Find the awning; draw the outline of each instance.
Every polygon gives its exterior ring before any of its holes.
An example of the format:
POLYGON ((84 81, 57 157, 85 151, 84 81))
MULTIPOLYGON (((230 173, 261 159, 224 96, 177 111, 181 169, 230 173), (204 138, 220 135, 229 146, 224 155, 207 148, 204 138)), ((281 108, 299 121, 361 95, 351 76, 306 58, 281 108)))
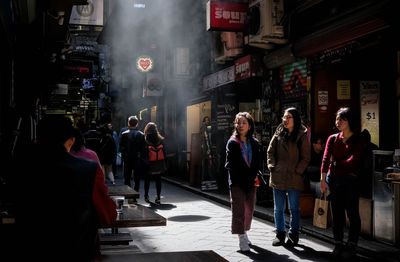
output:
POLYGON ((309 57, 325 50, 339 47, 349 42, 370 34, 389 28, 391 26, 389 21, 385 16, 385 8, 388 9, 384 4, 378 4, 352 14, 351 16, 342 19, 321 30, 315 32, 300 39, 294 43, 293 52, 296 57, 309 57))

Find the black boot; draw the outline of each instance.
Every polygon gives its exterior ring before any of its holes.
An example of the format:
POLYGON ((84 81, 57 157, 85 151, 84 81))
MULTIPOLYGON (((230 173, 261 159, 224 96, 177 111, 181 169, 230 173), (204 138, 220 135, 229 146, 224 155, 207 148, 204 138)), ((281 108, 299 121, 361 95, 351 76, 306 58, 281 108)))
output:
POLYGON ((298 244, 299 238, 299 234, 297 233, 290 233, 289 232, 288 237, 286 244, 290 246, 294 246, 298 244))
POLYGON ((335 258, 340 258, 344 249, 344 246, 342 242, 340 241, 336 241, 335 244, 334 248, 332 252, 332 256, 335 258))
POLYGON ((272 245, 275 246, 280 246, 284 244, 285 242, 286 232, 282 231, 277 231, 276 237, 275 238, 272 242, 272 245))
POLYGON ((354 243, 347 243, 346 247, 345 245, 340 255, 341 258, 347 261, 349 261, 355 258, 356 256, 356 244, 354 243))

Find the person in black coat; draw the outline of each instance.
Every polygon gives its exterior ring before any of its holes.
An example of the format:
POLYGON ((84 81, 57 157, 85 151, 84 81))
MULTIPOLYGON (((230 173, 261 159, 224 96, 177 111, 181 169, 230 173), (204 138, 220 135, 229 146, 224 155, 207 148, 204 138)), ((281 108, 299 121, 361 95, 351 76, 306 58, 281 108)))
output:
POLYGON ((232 213, 232 221, 231 228, 232 234, 238 234, 239 238, 239 247, 242 252, 246 252, 250 250, 250 244, 246 231, 250 230, 252 220, 256 201, 256 189, 259 184, 257 173, 259 172, 261 163, 261 147, 259 143, 253 136, 255 127, 253 118, 248 112, 239 112, 236 116, 234 121, 235 129, 231 137, 228 141, 226 147, 226 157, 225 168, 228 170, 232 213))
POLYGON ((110 227, 115 221, 117 216, 115 202, 108 196, 108 190, 104 182, 104 176, 96 162, 75 157, 69 153, 71 148, 75 141, 75 130, 70 119, 59 115, 49 115, 40 120, 38 127, 38 143, 28 147, 18 159, 25 162, 17 167, 18 183, 15 188, 18 196, 16 207, 17 243, 18 249, 23 248, 25 255, 44 261, 91 261, 100 254, 100 248, 98 236, 98 227, 110 227))

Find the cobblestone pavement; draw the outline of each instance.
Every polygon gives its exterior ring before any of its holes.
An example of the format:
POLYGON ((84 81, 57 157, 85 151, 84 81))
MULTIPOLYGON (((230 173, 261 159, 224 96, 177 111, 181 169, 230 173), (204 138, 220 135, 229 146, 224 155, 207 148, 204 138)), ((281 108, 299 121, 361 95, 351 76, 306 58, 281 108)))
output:
MULTIPOLYGON (((213 250, 229 261, 332 261, 330 255, 332 245, 304 234, 300 236, 299 246, 294 248, 284 247, 274 247, 270 244, 275 235, 274 226, 270 222, 255 218, 248 234, 253 245, 250 253, 244 254, 238 252, 238 236, 230 234, 231 213, 229 208, 169 183, 163 182, 161 205, 149 204, 144 202, 143 197, 138 199, 138 203, 148 206, 167 219, 167 225, 162 227, 141 227, 125 229, 130 231, 133 238, 131 245, 135 245, 143 252, 156 252, 202 250, 213 250)), ((155 195, 155 184, 150 185, 150 197, 155 195)), ((358 261, 372 261, 366 258, 358 257, 358 261)), ((143 196, 143 182, 139 193, 143 196)))

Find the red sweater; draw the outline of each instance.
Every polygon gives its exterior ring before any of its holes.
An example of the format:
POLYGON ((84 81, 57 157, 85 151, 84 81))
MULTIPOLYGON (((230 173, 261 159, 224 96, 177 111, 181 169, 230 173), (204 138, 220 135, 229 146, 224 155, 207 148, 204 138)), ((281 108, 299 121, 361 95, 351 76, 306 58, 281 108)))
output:
POLYGON ((321 173, 328 173, 328 169, 331 174, 338 175, 343 175, 347 174, 356 173, 361 159, 362 151, 362 145, 356 135, 352 135, 344 144, 343 139, 343 133, 341 132, 336 134, 335 134, 328 137, 322 161, 321 169, 321 173), (336 167, 331 166, 331 155, 333 161, 336 161, 336 167), (332 142, 333 138, 335 140, 332 142))

